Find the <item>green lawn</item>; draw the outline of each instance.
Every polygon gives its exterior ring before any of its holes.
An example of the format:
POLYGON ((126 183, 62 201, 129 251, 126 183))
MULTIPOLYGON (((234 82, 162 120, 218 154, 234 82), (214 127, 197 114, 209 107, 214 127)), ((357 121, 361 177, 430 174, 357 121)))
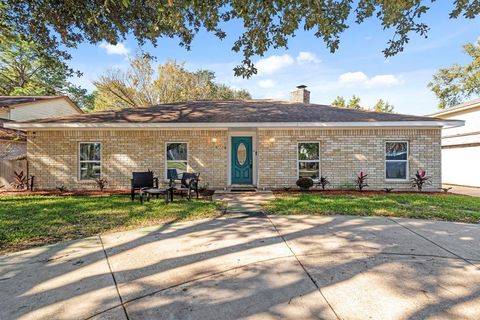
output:
POLYGON ((120 230, 140 226, 198 218, 214 217, 220 213, 220 203, 203 200, 195 200, 189 201, 176 199, 173 203, 165 204, 163 200, 155 199, 140 206, 138 200, 131 202, 129 196, 114 196, 98 197, 76 196, 0 196, 0 252, 16 250, 32 246, 89 236, 108 231, 120 230))
POLYGON ((388 216, 453 221, 476 223, 480 222, 480 198, 448 194, 444 195, 434 194, 391 194, 369 195, 330 195, 318 194, 285 194, 277 195, 277 199, 264 206, 266 211, 271 214, 293 215, 298 214, 310 214, 327 215, 331 214, 371 216, 388 216))

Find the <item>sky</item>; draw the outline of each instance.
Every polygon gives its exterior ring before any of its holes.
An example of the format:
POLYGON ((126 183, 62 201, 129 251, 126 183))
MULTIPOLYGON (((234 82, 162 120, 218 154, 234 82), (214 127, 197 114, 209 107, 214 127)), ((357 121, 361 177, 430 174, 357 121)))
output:
MULTIPOLYGON (((455 63, 464 64, 470 62, 469 58, 462 50, 462 45, 480 38, 480 19, 469 20, 461 18, 452 20, 448 18, 451 8, 451 1, 437 1, 422 19, 430 28, 427 39, 415 34, 411 34, 411 40, 402 53, 387 59, 381 53, 393 35, 393 30, 383 30, 377 18, 371 18, 361 25, 350 22, 350 28, 341 35, 340 49, 331 54, 321 39, 316 38, 313 33, 299 30, 294 38, 289 39, 289 49, 271 49, 262 57, 257 57, 253 59, 259 73, 248 79, 234 76, 233 68, 242 61, 242 55, 231 50, 234 42, 242 32, 242 25, 238 20, 222 25, 228 35, 226 39, 221 40, 203 30, 195 37, 190 52, 178 45, 178 39, 160 38, 156 47, 149 44, 144 45, 142 49, 157 57, 157 62, 162 63, 169 59, 185 62, 188 70, 208 69, 215 72, 217 82, 226 84, 232 87, 247 89, 254 99, 269 99, 288 100, 289 94, 297 85, 305 84, 311 92, 311 103, 329 104, 338 96, 344 96, 347 100, 354 94, 360 97, 362 106, 371 107, 381 98, 393 104, 397 113, 421 115, 430 114, 438 110, 438 102, 435 96, 427 86, 438 69, 450 66, 455 63)), ((71 80, 92 92, 95 88, 92 82, 110 68, 126 68, 128 64, 128 57, 135 54, 139 48, 135 39, 129 36, 116 46, 105 43, 96 44, 82 43, 75 49, 69 50, 73 58, 69 63, 73 68, 82 72, 84 76, 71 80)))

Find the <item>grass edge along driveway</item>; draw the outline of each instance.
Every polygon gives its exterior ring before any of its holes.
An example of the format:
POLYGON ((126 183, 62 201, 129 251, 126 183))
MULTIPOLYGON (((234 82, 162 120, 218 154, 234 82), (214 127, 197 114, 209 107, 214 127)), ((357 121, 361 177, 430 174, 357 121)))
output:
POLYGON ((129 196, 51 196, 35 195, 33 196, 0 196, 0 254, 9 251, 16 251, 30 247, 86 237, 102 233, 124 230, 139 227, 178 221, 214 217, 221 214, 222 204, 205 200, 176 200, 172 203, 167 204, 161 199, 154 199, 141 205, 137 200, 132 202, 129 196))
POLYGON ((269 214, 292 215, 300 214, 311 215, 330 215, 334 214, 345 215, 399 217, 474 223, 480 223, 480 197, 474 197, 450 194, 439 194, 401 193, 365 195, 359 194, 332 195, 317 193, 281 193, 276 195, 276 199, 264 206, 265 211, 269 214))

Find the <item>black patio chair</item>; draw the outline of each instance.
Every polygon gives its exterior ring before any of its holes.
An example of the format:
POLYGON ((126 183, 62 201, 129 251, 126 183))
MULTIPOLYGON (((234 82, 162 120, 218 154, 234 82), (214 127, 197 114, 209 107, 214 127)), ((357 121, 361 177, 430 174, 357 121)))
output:
MULTIPOLYGON (((189 201, 191 198, 191 193, 193 190, 196 194, 196 196, 197 200, 199 197, 199 193, 198 189, 199 179, 200 173, 190 173, 186 172, 182 174, 181 182, 182 190, 183 188, 187 189, 187 193, 189 201)), ((182 195, 183 197, 183 192, 182 195)))
POLYGON ((145 188, 158 188, 158 178, 154 176, 153 172, 149 171, 147 172, 133 172, 133 176, 131 180, 131 200, 134 201, 135 195, 135 191, 138 190, 145 188))
POLYGON ((177 170, 178 169, 167 169, 167 178, 171 183, 176 180, 179 180, 179 176, 177 170))
POLYGON ((180 182, 180 187, 174 189, 181 194, 182 199, 186 192, 189 200, 191 199, 191 193, 192 191, 196 193, 196 198, 199 199, 199 193, 198 189, 199 179, 200 173, 194 173, 184 172, 179 175, 176 169, 167 169, 167 178, 170 182, 171 186, 175 184, 175 180, 180 182))

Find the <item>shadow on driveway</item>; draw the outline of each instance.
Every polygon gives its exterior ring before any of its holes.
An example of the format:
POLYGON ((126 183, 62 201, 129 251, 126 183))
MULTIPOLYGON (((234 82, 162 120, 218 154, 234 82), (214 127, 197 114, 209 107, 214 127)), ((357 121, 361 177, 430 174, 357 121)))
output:
POLYGON ((282 318, 299 319, 412 319, 437 318, 480 319, 480 226, 456 223, 441 223, 418 220, 337 216, 257 216, 232 219, 227 218, 170 224, 158 227, 105 235, 28 250, 0 257, 0 319, 50 319, 54 318, 99 319, 192 319, 282 318))

